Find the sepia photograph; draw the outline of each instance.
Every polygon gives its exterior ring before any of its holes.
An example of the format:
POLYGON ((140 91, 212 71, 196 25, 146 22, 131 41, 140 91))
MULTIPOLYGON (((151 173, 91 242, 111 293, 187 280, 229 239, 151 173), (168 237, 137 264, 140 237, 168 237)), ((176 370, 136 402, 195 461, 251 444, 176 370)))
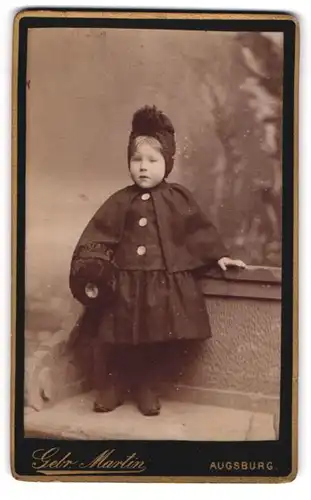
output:
MULTIPOLYGON (((17 378, 16 384, 23 388, 23 437, 41 441, 30 458, 35 472, 77 464, 72 450, 66 454, 57 443, 78 441, 123 442, 278 442, 280 435, 281 394, 282 317, 283 236, 284 30, 213 29, 125 28, 116 22, 114 26, 39 26, 27 28, 27 56, 25 64, 25 163, 23 380, 17 378)), ((138 453, 117 453, 115 446, 102 445, 102 453, 88 458, 89 467, 143 469, 145 462, 138 453)), ((259 456, 253 462, 210 461, 209 474, 224 470, 268 474, 275 466, 259 456)))
POLYGON ((247 440, 276 438, 280 374, 281 204, 282 34, 253 33, 189 32, 75 28, 34 30, 29 33, 27 71, 26 312, 26 432, 88 438, 247 440), (157 419, 145 419, 140 416, 160 415, 157 419), (61 352, 74 336, 72 346, 61 352), (79 348, 86 364, 79 362, 79 348))

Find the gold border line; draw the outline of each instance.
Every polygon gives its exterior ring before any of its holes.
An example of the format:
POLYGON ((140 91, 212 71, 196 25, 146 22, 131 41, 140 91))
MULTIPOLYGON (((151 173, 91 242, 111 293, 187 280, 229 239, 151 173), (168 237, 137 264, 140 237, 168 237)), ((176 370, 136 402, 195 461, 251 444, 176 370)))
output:
POLYGON ((11 444, 10 457, 10 463, 12 474, 16 477, 14 465, 15 451, 15 405, 16 369, 16 317, 17 287, 17 205, 18 201, 17 196, 18 143, 18 84, 19 30, 19 21, 20 19, 19 14, 14 18, 12 47, 13 51, 12 56, 12 73, 11 98, 12 102, 11 143, 11 197, 11 290, 11 381, 10 388, 11 392, 10 399, 10 419, 11 423, 10 430, 10 440, 11 444))
MULTIPOLYGON (((87 471, 82 471, 78 469, 76 470, 58 470, 54 472, 55 471, 49 470, 37 470, 37 472, 41 473, 48 476, 53 476, 55 477, 56 472, 58 476, 71 475, 94 475, 111 474, 111 471, 91 471, 93 470, 87 471)), ((145 471, 142 470, 134 470, 130 471, 126 470, 122 471, 123 470, 115 470, 114 469, 113 474, 127 474, 131 473, 139 474, 145 471)))
POLYGON ((296 22, 295 45, 294 91, 294 178, 293 195, 294 199, 293 208, 293 239, 294 237, 293 246, 293 360, 292 383, 292 471, 289 477, 291 481, 297 476, 298 468, 298 395, 299 349, 299 284, 298 280, 299 270, 299 181, 299 88, 300 48, 300 33, 299 24, 296 22))
POLYGON ((298 232, 298 124, 299 70, 299 54, 300 36, 298 19, 291 14, 227 13, 172 12, 168 13, 152 11, 144 12, 116 11, 105 12, 79 11, 21 10, 14 16, 13 31, 12 79, 12 147, 11 151, 12 159, 12 198, 11 203, 12 211, 11 220, 12 234, 11 238, 12 248, 11 256, 12 260, 11 269, 11 385, 11 418, 10 437, 11 447, 10 454, 12 475, 15 479, 32 482, 43 481, 55 481, 58 477, 64 482, 92 482, 96 481, 153 483, 157 482, 168 483, 285 483, 293 480, 297 476, 298 430, 298 391, 297 387, 298 377, 298 232), (15 398, 16 376, 15 372, 16 336, 16 311, 17 271, 16 267, 17 249, 17 173, 18 142, 17 138, 18 128, 18 70, 19 24, 22 19, 27 17, 52 18, 62 18, 145 19, 155 18, 165 20, 169 19, 228 20, 267 20, 292 21, 295 25, 296 31, 295 35, 294 104, 294 214, 293 243, 294 247, 293 270, 293 362, 292 385, 292 471, 287 477, 262 476, 258 477, 236 476, 231 477, 209 476, 184 476, 180 477, 168 476, 142 476, 138 478, 129 476, 123 477, 108 476, 102 477, 107 472, 99 471, 92 471, 86 477, 80 477, 83 472, 79 471, 79 478, 74 471, 54 471, 39 471, 45 475, 19 475, 15 470, 14 464, 15 444, 15 398))
POLYGON ((85 18, 89 19, 94 18, 122 19, 126 18, 131 19, 148 19, 152 18, 157 19, 182 19, 213 20, 217 19, 222 20, 283 20, 292 21, 297 25, 297 20, 292 14, 267 14, 253 13, 249 14, 241 13, 219 13, 183 12, 164 12, 150 11, 146 12, 116 11, 99 12, 85 11, 68 11, 59 9, 58 11, 48 10, 41 10, 35 11, 23 10, 17 13, 16 18, 17 21, 25 17, 58 18, 85 18))

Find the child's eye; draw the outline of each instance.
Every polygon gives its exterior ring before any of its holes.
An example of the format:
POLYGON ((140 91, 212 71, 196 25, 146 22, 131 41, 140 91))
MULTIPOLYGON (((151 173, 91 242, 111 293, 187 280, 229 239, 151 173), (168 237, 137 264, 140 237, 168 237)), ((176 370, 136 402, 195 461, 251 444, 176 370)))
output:
POLYGON ((153 158, 149 158, 150 163, 154 163, 157 162, 157 159, 153 158))

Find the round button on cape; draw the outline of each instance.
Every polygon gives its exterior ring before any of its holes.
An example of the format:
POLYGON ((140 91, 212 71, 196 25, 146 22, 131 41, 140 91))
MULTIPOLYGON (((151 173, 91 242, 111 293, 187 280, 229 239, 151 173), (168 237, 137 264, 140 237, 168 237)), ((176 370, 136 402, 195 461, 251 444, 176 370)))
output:
POLYGON ((144 201, 146 201, 150 199, 150 194, 148 193, 144 193, 141 195, 141 199, 144 201))
POLYGON ((137 254, 141 256, 145 254, 146 252, 146 247, 142 245, 140 246, 138 246, 137 250, 137 254))
POLYGON ((146 226, 148 221, 147 222, 147 218, 143 217, 138 221, 139 226, 143 227, 146 226))

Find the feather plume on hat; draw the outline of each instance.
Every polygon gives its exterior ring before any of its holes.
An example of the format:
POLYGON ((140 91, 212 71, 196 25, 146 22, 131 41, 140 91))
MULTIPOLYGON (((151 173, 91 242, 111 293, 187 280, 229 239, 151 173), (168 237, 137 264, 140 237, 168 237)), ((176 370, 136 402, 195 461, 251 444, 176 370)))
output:
POLYGON ((174 156, 176 152, 175 131, 173 125, 168 116, 154 106, 146 105, 135 112, 132 119, 132 128, 129 140, 128 149, 128 161, 129 163, 135 149, 136 138, 141 136, 154 137, 160 144, 162 149, 162 153, 165 160, 166 170, 166 175, 167 177, 173 168, 174 156))

